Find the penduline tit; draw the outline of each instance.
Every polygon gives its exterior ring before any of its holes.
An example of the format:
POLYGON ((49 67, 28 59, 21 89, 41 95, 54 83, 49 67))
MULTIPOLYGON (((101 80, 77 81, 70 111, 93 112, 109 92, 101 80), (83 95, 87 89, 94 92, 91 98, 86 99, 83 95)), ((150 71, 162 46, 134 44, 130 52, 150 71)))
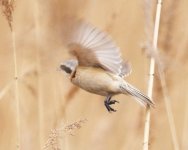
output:
POLYGON ((123 61, 120 55, 120 50, 109 36, 105 33, 94 27, 90 24, 83 21, 79 21, 69 32, 66 41, 67 39, 66 45, 69 51, 76 59, 71 59, 66 61, 60 65, 60 68, 68 74, 72 83, 77 86, 91 93, 101 95, 106 97, 104 101, 105 106, 109 112, 117 111, 110 106, 118 102, 118 101, 110 99, 115 95, 120 94, 124 94, 133 96, 138 102, 145 106, 154 106, 154 104, 150 98, 144 94, 142 92, 123 79, 131 73, 131 67, 129 63, 125 61, 123 61))

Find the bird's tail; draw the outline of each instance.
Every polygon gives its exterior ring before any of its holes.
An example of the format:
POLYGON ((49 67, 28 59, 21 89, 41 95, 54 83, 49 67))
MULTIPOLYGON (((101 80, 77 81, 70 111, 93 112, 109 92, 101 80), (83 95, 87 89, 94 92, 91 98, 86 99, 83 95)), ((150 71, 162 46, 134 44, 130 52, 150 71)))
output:
POLYGON ((132 96, 140 103, 146 107, 148 105, 152 107, 154 107, 155 104, 153 102, 149 97, 145 95, 139 90, 130 84, 126 82, 126 83, 121 85, 120 88, 122 93, 131 95, 132 96))

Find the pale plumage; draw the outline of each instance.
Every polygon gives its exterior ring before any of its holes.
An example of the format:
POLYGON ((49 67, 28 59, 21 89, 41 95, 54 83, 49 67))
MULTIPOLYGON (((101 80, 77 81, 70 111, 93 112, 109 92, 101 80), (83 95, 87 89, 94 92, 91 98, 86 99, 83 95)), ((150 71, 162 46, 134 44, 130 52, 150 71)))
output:
POLYGON ((131 67, 129 63, 122 60, 121 55, 119 49, 109 36, 105 33, 94 27, 91 24, 80 21, 70 30, 66 44, 71 54, 76 57, 76 59, 66 61, 59 67, 66 72, 71 75, 70 78, 73 84, 74 84, 89 92, 94 93, 100 95, 106 96, 105 105, 108 111, 116 111, 109 105, 114 104, 118 101, 114 100, 111 100, 111 96, 122 93, 134 96, 136 100, 145 106, 147 105, 152 106, 154 105, 148 96, 145 95, 133 86, 125 81, 122 77, 128 76, 131 72, 131 67))
POLYGON ((105 69, 114 73, 115 74, 119 74, 121 73, 122 65, 123 59, 122 61, 121 55, 119 51, 119 49, 109 36, 103 32, 102 32, 98 29, 92 26, 91 24, 80 21, 70 32, 70 34, 67 46, 72 54, 77 57, 79 64, 79 65, 86 66, 99 66, 105 69))

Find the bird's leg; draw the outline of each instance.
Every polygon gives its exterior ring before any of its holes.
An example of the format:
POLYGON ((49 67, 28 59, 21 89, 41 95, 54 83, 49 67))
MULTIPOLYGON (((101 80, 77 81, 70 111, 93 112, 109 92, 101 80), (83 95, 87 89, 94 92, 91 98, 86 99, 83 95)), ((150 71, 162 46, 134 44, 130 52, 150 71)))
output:
POLYGON ((119 103, 119 102, 115 100, 111 100, 111 97, 113 96, 109 95, 108 95, 105 100, 104 103, 105 106, 110 113, 111 111, 115 112, 117 111, 110 106, 111 105, 117 103, 115 102, 119 103))

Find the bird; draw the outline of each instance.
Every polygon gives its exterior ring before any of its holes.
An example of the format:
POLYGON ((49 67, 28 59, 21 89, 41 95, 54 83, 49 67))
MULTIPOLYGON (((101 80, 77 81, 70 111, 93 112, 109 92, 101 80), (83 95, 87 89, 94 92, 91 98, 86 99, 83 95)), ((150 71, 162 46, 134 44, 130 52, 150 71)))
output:
POLYGON ((71 82, 75 85, 84 90, 94 94, 100 95, 105 97, 104 104, 108 112, 115 112, 116 110, 110 106, 120 102, 116 100, 112 100, 113 95, 123 94, 133 96, 136 100, 138 102, 144 106, 154 107, 154 103, 151 99, 125 80, 124 78, 128 76, 132 72, 131 66, 129 62, 122 59, 121 56, 120 49, 113 40, 107 33, 92 25, 92 24, 82 20, 78 21, 66 35, 66 40, 65 44, 70 54, 75 58, 69 59, 60 64, 60 69, 64 71, 68 75, 71 82))

